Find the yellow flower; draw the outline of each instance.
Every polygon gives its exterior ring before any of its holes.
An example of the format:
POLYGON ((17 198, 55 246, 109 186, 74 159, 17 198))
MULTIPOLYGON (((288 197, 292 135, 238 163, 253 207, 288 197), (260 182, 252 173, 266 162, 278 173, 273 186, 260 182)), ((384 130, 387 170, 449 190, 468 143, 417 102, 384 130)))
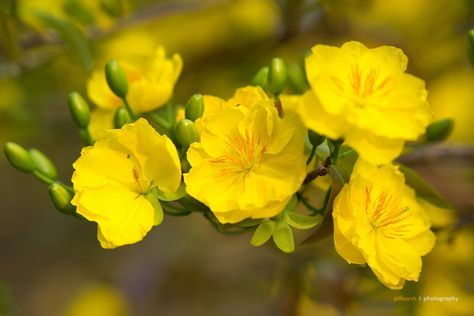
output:
POLYGON ((336 250, 344 259, 350 263, 362 264, 367 263, 381 282, 391 289, 402 289, 405 280, 417 281, 422 267, 421 257, 429 252, 434 247, 435 237, 430 230, 430 225, 424 210, 417 202, 414 191, 406 185, 403 174, 394 166, 390 164, 378 167, 359 160, 356 164, 349 183, 345 185, 335 200, 333 213, 334 225, 334 238, 336 250))
POLYGON ((249 87, 238 90, 227 103, 235 106, 222 108, 214 114, 202 119, 200 131, 200 141, 191 145, 187 157, 192 167, 189 173, 184 175, 187 192, 194 197, 208 206, 221 223, 235 223, 247 218, 265 218, 274 216, 280 213, 291 197, 299 188, 306 174, 306 167, 303 146, 305 130, 296 115, 288 115, 283 118, 279 117, 273 103, 259 88, 249 87))
MULTIPOLYGON (((171 98, 175 84, 182 70, 182 59, 178 54, 174 54, 171 59, 167 58, 163 47, 159 47, 152 58, 134 59, 119 61, 127 76, 129 87, 127 98, 133 111, 138 114, 140 113, 149 112, 161 107, 171 98)), ((107 84, 103 68, 94 71, 87 83, 87 92, 89 97, 98 108, 94 109, 93 112, 100 111, 103 113, 96 115, 92 114, 91 123, 95 127, 100 126, 113 128, 113 113, 122 105, 122 101, 112 93, 107 84), (111 112, 108 116, 104 114, 104 110, 111 112), (94 122, 98 120, 101 122, 94 122)), ((95 130, 92 134, 98 134, 99 130, 95 130)))
POLYGON ((88 220, 98 222, 98 238, 103 248, 112 248, 140 241, 153 226, 161 223, 163 216, 162 210, 156 200, 148 199, 147 195, 155 188, 167 192, 174 192, 178 189, 181 179, 180 163, 176 149, 168 137, 159 135, 148 123, 145 119, 140 119, 134 123, 125 125, 121 130, 108 130, 91 146, 84 148, 80 156, 73 165, 75 171, 72 177, 75 193, 72 204, 77 206, 77 212, 88 220))
POLYGON ((375 164, 388 163, 400 154, 406 140, 415 140, 423 134, 432 117, 432 111, 426 100, 427 94, 424 81, 406 73, 407 58, 400 49, 388 46, 369 49, 359 42, 347 42, 340 48, 322 45, 317 45, 312 48, 312 53, 306 60, 306 72, 311 89, 303 95, 298 111, 302 119, 308 127, 316 132, 333 139, 344 137, 346 144, 354 148, 362 159, 375 164))

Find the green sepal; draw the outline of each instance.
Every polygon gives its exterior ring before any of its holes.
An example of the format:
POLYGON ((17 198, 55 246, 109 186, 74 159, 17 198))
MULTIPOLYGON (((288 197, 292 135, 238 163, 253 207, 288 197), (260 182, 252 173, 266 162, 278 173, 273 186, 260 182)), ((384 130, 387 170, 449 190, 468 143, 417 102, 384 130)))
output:
POLYGON ((289 225, 284 221, 279 221, 276 225, 272 235, 275 245, 281 250, 286 253, 294 252, 295 248, 293 232, 289 225))
POLYGON ((296 194, 292 196, 287 204, 284 209, 285 212, 293 212, 296 208, 298 201, 296 194))
POLYGON ((275 222, 269 219, 264 219, 257 228, 254 233, 251 240, 250 244, 257 247, 262 245, 268 241, 271 238, 275 228, 276 224, 275 222))
POLYGON ((174 201, 178 200, 182 198, 187 194, 184 185, 181 185, 176 192, 166 192, 162 191, 157 188, 154 189, 157 196, 159 200, 164 201, 174 201))
POLYGON ((35 171, 36 171, 42 174, 52 180, 57 179, 58 173, 57 175, 57 170, 55 166, 52 162, 45 154, 38 150, 33 148, 29 150, 30 155, 35 165, 35 171))
POLYGON ((155 189, 153 189, 145 195, 145 197, 151 204, 154 209, 155 214, 154 215, 154 226, 157 226, 161 224, 163 220, 164 216, 163 210, 160 203, 157 192, 155 187, 155 189))
POLYGON ((256 219, 248 218, 238 223, 239 226, 246 227, 254 227, 260 225, 262 221, 262 219, 256 219))
POLYGON ((305 215, 293 212, 289 212, 284 215, 284 221, 289 225, 295 228, 300 229, 309 229, 314 227, 321 222, 321 221, 323 217, 320 215, 315 215, 311 216, 309 215, 305 215))
POLYGON ((36 166, 30 154, 26 149, 19 145, 15 143, 11 142, 7 142, 4 147, 4 151, 7 158, 11 165, 18 170, 23 172, 30 173, 34 171, 36 166))

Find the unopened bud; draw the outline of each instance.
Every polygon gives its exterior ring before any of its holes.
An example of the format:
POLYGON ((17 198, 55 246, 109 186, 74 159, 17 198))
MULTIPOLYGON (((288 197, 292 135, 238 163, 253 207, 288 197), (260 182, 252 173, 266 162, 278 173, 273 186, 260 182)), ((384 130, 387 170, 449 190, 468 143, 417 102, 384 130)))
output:
POLYGON ((4 147, 4 151, 7 158, 11 165, 20 171, 30 173, 35 170, 35 164, 29 152, 21 146, 17 144, 12 142, 7 142, 4 147))
POLYGON ((119 129, 126 124, 133 122, 132 117, 131 119, 130 113, 124 108, 122 107, 116 110, 114 117, 114 122, 115 128, 117 128, 119 129))
POLYGON ((439 142, 443 141, 448 138, 451 133, 453 129, 454 125, 453 121, 450 119, 444 119, 432 123, 427 127, 426 132, 426 141, 429 142, 439 142))
POLYGON ((294 89, 297 93, 304 93, 308 88, 308 84, 306 80, 305 72, 301 66, 295 63, 292 63, 288 65, 288 80, 290 84, 294 89))
POLYGON ((36 149, 30 149, 29 152, 32 159, 35 165, 35 170, 42 174, 50 179, 56 179, 57 177, 57 170, 55 166, 51 161, 45 154, 40 151, 36 149))
POLYGON ((49 194, 52 201, 55 207, 61 212, 65 214, 70 214, 74 213, 75 209, 71 203, 72 197, 71 193, 66 190, 63 186, 57 183, 52 183, 49 187, 49 194))
POLYGON ((179 121, 176 126, 175 134, 178 141, 183 147, 187 148, 191 144, 197 141, 198 141, 199 137, 195 124, 190 120, 186 119, 182 119, 184 120, 179 121))
POLYGON ((125 98, 128 92, 128 81, 125 72, 118 62, 113 59, 106 64, 105 68, 105 72, 106 78, 108 85, 112 91, 115 95, 121 98, 125 98))
POLYGON ((268 87, 269 91, 275 95, 279 95, 283 90, 286 84, 287 78, 287 72, 286 67, 284 61, 280 58, 273 58, 269 69, 268 78, 268 87))
POLYGON ((268 87, 268 81, 269 67, 262 67, 257 73, 252 80, 252 85, 256 86, 260 86, 262 89, 266 90, 268 87))
POLYGON ((195 121, 203 115, 204 111, 204 100, 202 95, 200 94, 194 94, 188 101, 185 108, 185 118, 192 121, 195 121))
POLYGON ((90 121, 90 111, 89 106, 82 96, 77 92, 71 92, 68 97, 68 102, 71 115, 79 128, 86 128, 90 121))

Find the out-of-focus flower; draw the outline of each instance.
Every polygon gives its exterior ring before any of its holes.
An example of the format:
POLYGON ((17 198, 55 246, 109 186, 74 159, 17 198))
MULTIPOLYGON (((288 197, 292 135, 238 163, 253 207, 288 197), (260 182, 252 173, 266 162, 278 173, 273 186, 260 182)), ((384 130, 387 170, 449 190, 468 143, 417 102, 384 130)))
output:
POLYGON ((174 192, 178 189, 181 179, 180 163, 176 149, 168 137, 159 135, 144 119, 139 119, 137 122, 125 125, 121 130, 108 130, 95 142, 94 146, 84 148, 81 155, 73 165, 75 170, 72 179, 74 185, 75 195, 71 203, 77 207, 77 212, 89 220, 97 222, 98 226, 98 238, 103 248, 112 248, 140 241, 153 226, 161 223, 163 214, 158 202, 150 199, 149 195, 153 193, 152 189, 157 188, 166 192, 174 192))
POLYGON ((354 168, 349 184, 345 185, 335 200, 333 213, 334 225, 334 239, 337 252, 350 263, 362 264, 367 263, 381 282, 391 289, 402 289, 405 280, 417 281, 422 267, 421 257, 430 251, 434 247, 435 237, 430 230, 430 224, 424 211, 417 201, 413 190, 405 185, 404 175, 392 164, 377 167, 363 161, 359 160, 354 168))
POLYGON ((86 315, 91 316, 123 316, 130 315, 130 308, 125 298, 117 289, 103 284, 99 284, 87 288, 78 294, 66 308, 61 315, 64 316, 82 316, 86 315))
MULTIPOLYGON (((79 1, 73 0, 44 0, 40 1, 34 0, 21 0, 17 2, 18 13, 21 20, 41 30, 43 26, 40 19, 38 17, 38 13, 52 15, 59 18, 67 19, 76 23, 80 26, 86 27, 91 26, 96 26, 102 28, 109 28, 113 23, 115 18, 108 13, 104 8, 103 1, 89 0, 83 0, 79 1)), ((122 1, 122 14, 131 9, 128 1, 122 1)))
POLYGON ((431 253, 426 257, 423 282, 418 294, 421 298, 422 302, 417 307, 415 315, 431 315, 435 316, 450 315, 469 315, 474 309, 474 295, 472 292, 472 284, 474 277, 472 266, 474 255, 472 249, 474 249, 474 236, 471 229, 466 226, 464 229, 456 230, 450 238, 443 242, 438 243, 431 253), (452 301, 440 301, 445 298, 452 301))
MULTIPOLYGON (((128 81, 128 93, 127 98, 133 111, 137 113, 149 112, 161 107, 171 98, 175 84, 182 70, 182 59, 178 54, 174 54, 171 58, 167 58, 163 47, 159 47, 152 58, 144 58, 140 60, 119 61, 126 74, 128 81)), ((91 76, 87 84, 87 90, 89 98, 96 104, 98 108, 92 111, 102 110, 102 113, 96 115, 92 114, 91 123, 94 127, 91 133, 94 137, 99 131, 98 126, 113 128, 113 112, 109 115, 105 115, 103 110, 114 111, 122 105, 122 101, 117 96, 113 94, 107 84, 103 69, 97 69, 91 76), (98 119, 105 119, 101 122, 94 122, 98 119)))
POLYGON ((427 93, 423 81, 406 73, 407 59, 401 50, 394 47, 384 46, 373 49, 369 49, 359 42, 347 42, 340 48, 322 45, 317 45, 312 48, 312 53, 306 60, 306 72, 311 89, 304 94, 298 110, 302 119, 309 128, 332 139, 345 138, 346 144, 354 148, 362 159, 378 165, 389 162, 400 154, 406 140, 415 140, 423 134, 432 117, 431 109, 426 101, 427 93))
POLYGON ((192 196, 209 206, 221 223, 235 223, 247 218, 265 218, 274 216, 281 212, 291 197, 299 188, 306 174, 305 157, 303 151, 305 130, 296 115, 290 115, 280 118, 274 106, 274 101, 268 98, 260 88, 248 87, 237 91, 233 98, 223 103, 235 105, 229 108, 224 107, 207 117, 206 111, 210 110, 205 100, 206 109, 203 118, 197 120, 200 125, 200 142, 193 143, 188 151, 187 156, 192 167, 189 173, 185 175, 186 190, 192 196))
POLYGON ((468 66, 464 68, 452 70, 433 81, 430 87, 430 91, 429 100, 433 107, 436 119, 451 118, 454 120, 454 128, 448 140, 456 142, 469 143, 474 143, 474 137, 472 131, 472 123, 474 120, 474 111, 472 110, 474 106, 474 75, 472 71, 468 66))

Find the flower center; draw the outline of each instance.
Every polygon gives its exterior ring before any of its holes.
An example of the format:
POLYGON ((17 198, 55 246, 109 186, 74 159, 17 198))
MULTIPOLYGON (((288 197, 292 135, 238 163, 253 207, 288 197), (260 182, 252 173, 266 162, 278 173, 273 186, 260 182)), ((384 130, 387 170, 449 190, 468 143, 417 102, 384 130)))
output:
POLYGON ((371 97, 384 97, 388 92, 387 86, 391 80, 389 76, 384 77, 380 72, 379 68, 362 69, 356 64, 352 66, 347 78, 342 80, 336 77, 332 77, 332 80, 341 92, 351 96, 354 98, 355 104, 358 107, 364 108, 367 104, 367 99, 371 97))
POLYGON ((219 157, 210 161, 212 163, 221 164, 223 168, 220 175, 226 174, 230 172, 248 172, 254 168, 258 168, 268 145, 269 144, 263 142, 260 137, 256 140, 253 130, 246 129, 244 137, 238 132, 231 135, 226 135, 226 138, 224 142, 224 153, 219 157))
POLYGON ((150 182, 143 176, 140 166, 130 154, 126 156, 128 157, 127 158, 132 164, 132 169, 131 171, 133 179, 137 187, 137 191, 141 194, 145 194, 149 192, 152 183, 148 183, 150 182))
POLYGON ((406 219, 413 215, 409 208, 402 205, 402 200, 394 195, 388 190, 384 190, 373 199, 370 188, 366 187, 365 190, 366 197, 365 202, 366 211, 373 229, 380 231, 388 238, 393 238, 402 236, 409 231, 409 225, 405 224, 406 219))

